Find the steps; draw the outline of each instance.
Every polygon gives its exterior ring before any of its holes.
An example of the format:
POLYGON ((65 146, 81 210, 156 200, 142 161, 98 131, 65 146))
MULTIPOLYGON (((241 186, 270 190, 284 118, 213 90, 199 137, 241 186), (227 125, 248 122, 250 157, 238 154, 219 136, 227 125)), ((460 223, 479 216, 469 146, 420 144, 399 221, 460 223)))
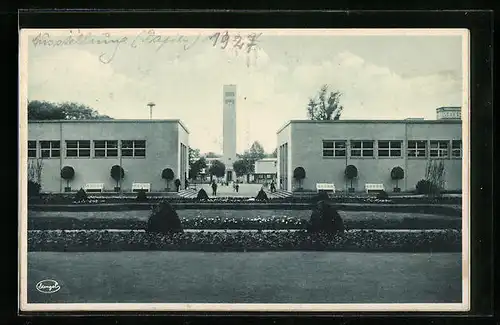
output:
POLYGON ((196 198, 197 196, 197 191, 191 188, 187 189, 181 190, 176 194, 180 197, 185 198, 196 198))
POLYGON ((272 193, 268 190, 266 190, 266 194, 268 195, 268 198, 284 198, 291 197, 292 195, 292 193, 285 190, 283 190, 279 189, 272 193))

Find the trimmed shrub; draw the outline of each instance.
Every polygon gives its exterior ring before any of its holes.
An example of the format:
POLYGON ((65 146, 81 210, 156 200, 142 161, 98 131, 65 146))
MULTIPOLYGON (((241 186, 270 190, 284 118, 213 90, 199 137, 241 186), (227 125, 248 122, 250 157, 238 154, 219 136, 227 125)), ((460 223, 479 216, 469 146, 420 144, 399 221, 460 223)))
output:
POLYGON ((146 229, 146 233, 156 233, 169 234, 183 232, 183 231, 180 219, 174 208, 173 208, 171 204, 165 201, 161 203, 153 209, 152 213, 148 221, 146 229))
POLYGON ((74 201, 78 202, 83 201, 87 201, 88 199, 88 198, 87 194, 83 188, 80 188, 78 192, 75 194, 74 201))
POLYGON ((267 201, 268 199, 268 197, 266 193, 263 189, 260 189, 256 197, 255 196, 255 200, 260 201, 267 201))
POLYGON ((389 199, 389 196, 387 192, 383 190, 382 190, 378 192, 376 197, 378 198, 376 199, 381 199, 386 200, 384 199, 389 199))
POLYGON ((419 194, 432 194, 434 191, 435 193, 435 187, 433 183, 432 185, 432 182, 428 180, 423 179, 419 181, 418 181, 416 185, 416 192, 419 194))
POLYGON ((293 178, 298 182, 299 182, 299 188, 303 187, 302 186, 302 180, 305 179, 306 175, 305 169, 302 167, 296 167, 294 170, 293 174, 293 178))
POLYGON ((28 180, 28 187, 27 185, 28 195, 30 197, 38 196, 40 195, 41 185, 38 183, 31 180, 28 180))
POLYGON ((124 177, 124 170, 121 166, 117 165, 113 165, 110 172, 110 176, 115 180, 117 185, 116 184, 117 189, 119 187, 119 183, 124 177))
POLYGON ((146 193, 146 191, 141 189, 142 190, 139 190, 137 194, 136 201, 141 202, 147 202, 148 200, 146 193))
POLYGON ((205 200, 209 199, 209 197, 205 190, 202 188, 198 191, 196 199, 197 198, 199 200, 205 200))
POLYGON ((344 225, 342 219, 339 214, 337 210, 326 201, 319 201, 313 211, 307 228, 309 233, 325 233, 335 235, 344 233, 344 225))
POLYGON ((323 191, 320 191, 317 195, 313 197, 312 202, 315 203, 321 201, 329 201, 330 199, 330 198, 327 192, 323 191))

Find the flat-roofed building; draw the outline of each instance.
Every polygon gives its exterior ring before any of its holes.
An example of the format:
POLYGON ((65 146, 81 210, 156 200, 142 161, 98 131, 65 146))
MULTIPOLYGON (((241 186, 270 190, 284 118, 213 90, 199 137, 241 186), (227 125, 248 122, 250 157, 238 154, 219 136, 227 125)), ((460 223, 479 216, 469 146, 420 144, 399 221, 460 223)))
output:
POLYGON ((404 171, 404 178, 398 182, 398 187, 403 191, 413 191, 418 181, 425 178, 427 162, 431 159, 438 159, 444 161, 445 173, 445 189, 450 190, 462 190, 462 121, 458 119, 422 120, 405 119, 407 120, 345 120, 327 121, 291 120, 277 132, 278 150, 278 161, 277 165, 278 183, 285 190, 292 191, 297 185, 293 178, 294 168, 303 167, 307 173, 302 183, 302 188, 316 190, 316 183, 334 183, 337 189, 346 190, 351 184, 345 177, 346 165, 354 165, 358 171, 358 177, 353 180, 353 188, 357 191, 364 191, 367 183, 383 184, 387 192, 392 192, 396 184, 391 178, 391 170, 399 165, 404 171))
POLYGON ((271 181, 276 179, 277 171, 277 158, 263 158, 255 162, 253 179, 257 183, 270 183, 271 181))
POLYGON ((113 191, 117 183, 111 176, 111 168, 115 165, 121 166, 124 171, 124 177, 121 183, 121 190, 125 192, 132 191, 132 183, 149 183, 152 192, 165 191, 166 182, 162 177, 162 170, 168 168, 173 170, 175 179, 180 179, 183 185, 189 168, 188 156, 189 140, 189 132, 180 120, 55 120, 50 121, 28 121, 28 161, 39 160, 43 164, 41 178, 42 192, 63 192, 67 182, 61 178, 61 169, 65 166, 72 166, 75 172, 74 178, 70 183, 71 190, 77 190, 90 183, 99 183, 104 184, 104 191, 113 191))

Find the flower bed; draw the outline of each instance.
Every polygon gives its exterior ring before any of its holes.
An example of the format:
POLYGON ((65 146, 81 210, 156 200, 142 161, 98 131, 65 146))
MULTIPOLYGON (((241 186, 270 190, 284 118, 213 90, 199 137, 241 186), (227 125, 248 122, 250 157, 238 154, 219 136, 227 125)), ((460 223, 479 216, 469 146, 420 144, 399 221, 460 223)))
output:
MULTIPOLYGON (((392 203, 399 204, 462 204, 462 198, 445 196, 437 198, 433 198, 422 196, 396 196, 389 199, 378 199, 374 197, 349 195, 347 196, 337 196, 330 198, 331 202, 336 204, 349 203, 372 203, 388 204, 392 203)), ((88 200, 76 202, 73 195, 63 194, 52 194, 48 195, 43 195, 38 198, 30 198, 27 204, 91 204, 114 203, 137 203, 136 196, 107 196, 89 195, 88 200)), ((171 203, 190 203, 194 202, 211 203, 242 203, 253 204, 256 202, 253 198, 243 197, 214 197, 203 200, 199 200, 195 198, 188 198, 173 196, 166 197, 151 195, 147 195, 148 202, 153 203, 157 203, 163 200, 167 200, 171 203)), ((265 202, 276 203, 310 203, 316 197, 292 197, 282 198, 271 198, 265 202)))
POLYGON ((42 231, 28 233, 28 251, 61 251, 65 252, 88 251, 133 251, 152 250, 209 251, 223 252, 238 251, 352 251, 369 252, 373 251, 386 252, 461 252, 461 235, 459 231, 400 233, 394 233, 370 231, 346 232, 342 237, 336 237, 321 235, 310 235, 303 231, 291 232, 238 232, 234 233, 216 232, 187 232, 171 236, 153 235, 138 231, 122 232, 81 231, 75 232, 47 232, 42 231))
MULTIPOLYGON (((291 217, 270 217, 248 218, 213 218, 198 217, 194 218, 181 218, 182 228, 189 229, 238 229, 242 230, 249 229, 272 229, 276 230, 285 229, 305 229, 307 220, 291 217)), ((107 219, 91 218, 81 219, 61 217, 37 217, 28 219, 28 230, 54 230, 59 229, 63 230, 92 229, 145 229, 147 221, 136 219, 107 219)), ((423 220, 419 218, 403 218, 399 220, 368 219, 362 220, 343 220, 344 224, 347 229, 461 229, 462 223, 460 219, 433 219, 423 220)))

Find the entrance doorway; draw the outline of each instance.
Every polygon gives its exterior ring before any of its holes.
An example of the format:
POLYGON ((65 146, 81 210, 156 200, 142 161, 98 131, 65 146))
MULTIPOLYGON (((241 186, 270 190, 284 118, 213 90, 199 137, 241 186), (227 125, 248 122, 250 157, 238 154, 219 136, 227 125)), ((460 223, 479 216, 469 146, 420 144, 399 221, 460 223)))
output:
POLYGON ((227 171, 226 177, 226 181, 229 182, 231 182, 233 179, 232 171, 227 171))

